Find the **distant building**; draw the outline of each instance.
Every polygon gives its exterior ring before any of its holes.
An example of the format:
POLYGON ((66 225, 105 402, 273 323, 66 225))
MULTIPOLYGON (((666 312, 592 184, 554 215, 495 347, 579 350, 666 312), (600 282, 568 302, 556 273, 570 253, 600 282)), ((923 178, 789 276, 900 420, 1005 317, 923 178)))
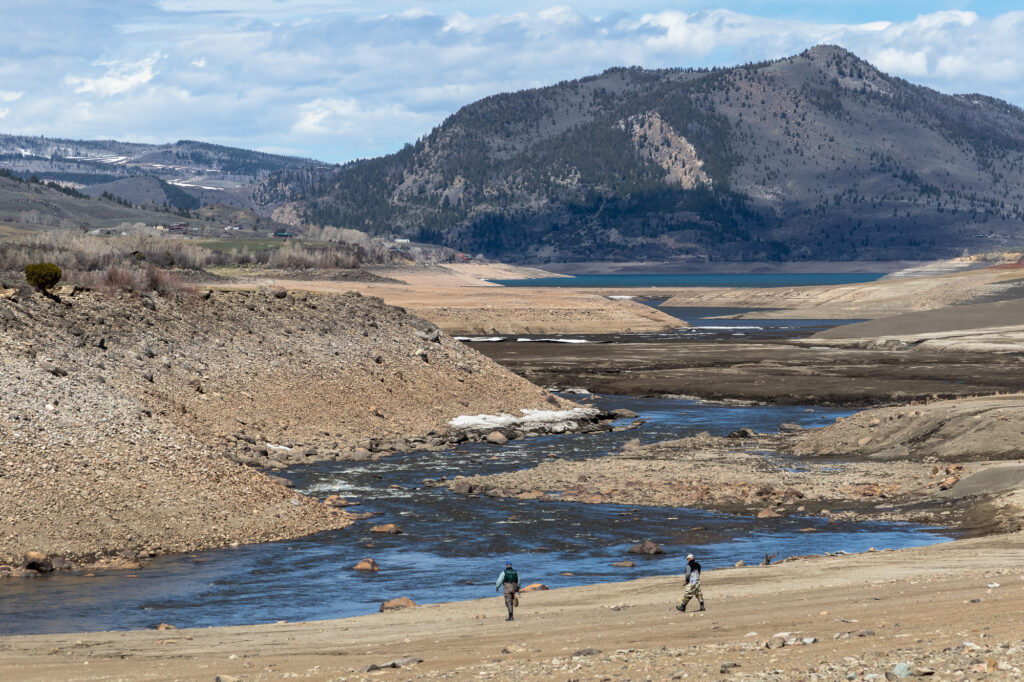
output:
POLYGON ((394 238, 394 243, 401 244, 406 244, 410 243, 411 240, 407 238, 396 238, 395 240, 394 238))

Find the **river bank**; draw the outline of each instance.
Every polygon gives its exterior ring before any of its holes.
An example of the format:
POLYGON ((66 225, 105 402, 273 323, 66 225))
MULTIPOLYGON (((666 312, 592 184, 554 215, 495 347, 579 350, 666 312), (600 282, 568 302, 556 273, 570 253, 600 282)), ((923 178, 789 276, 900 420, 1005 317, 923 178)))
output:
POLYGON ((129 567, 150 556, 300 536, 350 525, 352 515, 289 490, 252 467, 378 455, 391 443, 445 444, 453 419, 468 414, 523 414, 522 409, 560 414, 577 408, 501 368, 422 320, 358 294, 329 296, 275 290, 191 293, 165 297, 76 292, 59 298, 15 290, 0 300, 0 487, 0 563, 13 574, 34 563, 25 554, 34 551, 49 558, 39 567, 117 563, 129 567))
MULTIPOLYGON (((669 575, 616 584, 604 584, 523 594, 515 622, 506 624, 500 598, 432 605, 342 620, 189 630, 140 631, 11 637, 0 640, 0 677, 23 680, 100 679, 211 680, 216 676, 245 681, 297 677, 314 680, 449 679, 702 679, 720 676, 779 680, 881 676, 901 665, 943 678, 980 679, 991 670, 997 679, 1018 677, 1024 651, 1020 615, 1024 608, 1024 533, 905 550, 798 559, 774 565, 705 571, 703 582, 708 612, 680 614, 672 608, 682 592, 678 576, 669 575)), ((681 561, 664 566, 665 573, 681 572, 681 561)))

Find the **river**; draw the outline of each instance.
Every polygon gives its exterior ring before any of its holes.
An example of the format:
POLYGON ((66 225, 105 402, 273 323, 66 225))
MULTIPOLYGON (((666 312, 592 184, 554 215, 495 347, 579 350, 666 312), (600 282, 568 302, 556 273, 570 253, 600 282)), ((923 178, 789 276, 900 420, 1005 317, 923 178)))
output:
MULTIPOLYGON (((158 558, 134 573, 110 572, 91 578, 58 575, 0 583, 0 634, 16 634, 146 628, 165 622, 182 628, 338 618, 375 612, 382 600, 406 595, 420 604, 494 596, 493 582, 505 561, 512 561, 526 583, 541 582, 553 588, 682 572, 683 556, 691 550, 708 570, 743 561, 756 564, 767 552, 784 556, 914 546, 950 540, 950 533, 899 523, 826 523, 823 519, 792 517, 764 520, 682 508, 659 508, 464 497, 422 484, 423 479, 488 473, 529 467, 551 454, 566 458, 596 457, 615 451, 629 438, 649 442, 683 437, 706 431, 718 436, 745 425, 766 433, 784 422, 820 427, 851 411, 817 407, 719 405, 674 398, 645 399, 608 396, 594 400, 601 408, 632 408, 648 421, 631 431, 528 438, 500 446, 470 443, 453 451, 407 453, 375 462, 332 462, 291 468, 284 473, 301 490, 322 497, 335 492, 363 502, 352 510, 381 512, 346 529, 295 540, 158 558), (667 548, 661 557, 637 557, 626 554, 630 543, 651 539, 667 548), (394 522, 404 534, 383 536, 369 532, 370 524, 394 522), (353 572, 352 565, 370 556, 382 567, 378 573, 353 572), (635 568, 614 568, 610 563, 628 558, 638 562, 635 568), (802 534, 799 529, 814 526, 819 532, 802 534)), ((714 600, 714 570, 704 578, 709 606, 714 600)), ((502 612, 497 600, 480 611, 502 612)), ((666 603, 679 595, 665 594, 666 603)))

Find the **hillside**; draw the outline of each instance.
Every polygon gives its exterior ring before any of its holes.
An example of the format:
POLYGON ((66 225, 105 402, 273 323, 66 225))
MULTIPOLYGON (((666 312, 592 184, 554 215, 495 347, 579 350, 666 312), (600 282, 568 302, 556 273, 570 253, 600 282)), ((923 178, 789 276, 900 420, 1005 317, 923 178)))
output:
POLYGON ((73 140, 0 134, 0 166, 26 179, 33 175, 80 189, 95 197, 105 191, 135 203, 149 203, 189 209, 212 203, 223 203, 249 207, 252 185, 275 171, 303 168, 317 164, 312 160, 241 149, 195 141, 185 140, 160 145, 121 142, 112 140, 73 140))
POLYGON ((1024 211, 1024 110, 983 95, 947 95, 886 75, 842 48, 820 45, 794 57, 725 69, 677 70, 611 69, 600 75, 538 89, 489 97, 461 109, 422 139, 392 155, 331 168, 284 169, 271 176, 255 194, 263 209, 291 213, 311 222, 403 235, 509 261, 608 260, 843 260, 947 257, 968 248, 989 250, 1018 242, 1024 211))
POLYGON ((406 437, 419 437, 418 446, 443 444, 450 419, 465 414, 518 412, 522 408, 553 409, 572 406, 509 372, 443 334, 430 334, 431 325, 368 297, 275 292, 215 292, 210 295, 167 298, 79 294, 57 302, 35 293, 6 292, 0 285, 0 525, 0 563, 19 562, 22 552, 34 550, 90 561, 98 554, 134 557, 140 551, 166 553, 301 535, 347 524, 345 517, 279 486, 239 461, 258 467, 342 457, 368 457, 370 450, 404 447, 406 437))
MULTIPOLYGON (((80 231, 117 228, 123 224, 166 225, 181 222, 183 217, 172 206, 160 211, 132 206, 130 200, 113 195, 90 197, 83 192, 62 186, 52 181, 30 182, 0 175, 0 236, 11 233, 44 231, 57 229, 80 231)), ((208 226, 208 221, 201 220, 188 220, 191 225, 208 226)), ((150 180, 154 183, 158 182, 155 178, 150 180)))

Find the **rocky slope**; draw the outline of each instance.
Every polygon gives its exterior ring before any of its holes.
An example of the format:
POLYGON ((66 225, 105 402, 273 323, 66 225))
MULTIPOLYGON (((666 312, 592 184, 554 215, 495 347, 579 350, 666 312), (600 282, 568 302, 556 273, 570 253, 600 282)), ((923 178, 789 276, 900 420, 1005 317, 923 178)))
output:
POLYGON ((1024 111, 984 95, 946 95, 891 77, 838 46, 819 46, 789 58, 716 70, 611 69, 599 75, 538 89, 491 96, 461 109, 421 140, 392 155, 331 168, 283 170, 264 183, 255 196, 268 212, 281 207, 315 224, 343 225, 375 233, 394 232, 507 261, 526 262, 614 260, 852 260, 951 257, 966 248, 987 250, 1013 242, 1024 212, 1024 111))
POLYGON ((419 441, 441 446, 450 420, 462 414, 517 412, 522 408, 572 407, 401 311, 360 295, 323 296, 274 292, 217 292, 172 299, 80 293, 60 301, 0 286, 0 397, 0 563, 20 562, 22 553, 31 549, 93 562, 99 556, 161 553, 296 536, 348 524, 344 514, 286 490, 260 472, 237 463, 276 464, 344 455, 368 456, 377 439, 405 444, 404 436, 437 434, 419 441))

